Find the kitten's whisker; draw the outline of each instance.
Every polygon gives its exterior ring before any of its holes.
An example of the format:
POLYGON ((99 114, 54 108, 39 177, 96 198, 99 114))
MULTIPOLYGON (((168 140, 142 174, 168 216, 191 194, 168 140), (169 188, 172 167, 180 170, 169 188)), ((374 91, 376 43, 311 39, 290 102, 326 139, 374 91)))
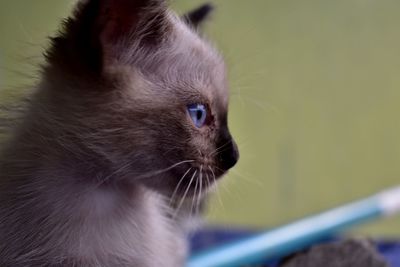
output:
POLYGON ((102 179, 96 184, 94 186, 92 189, 95 189, 107 182, 107 181, 115 175, 127 168, 131 166, 132 163, 128 163, 123 165, 122 166, 104 178, 102 179))
MULTIPOLYGON (((89 191, 97 188, 102 185, 108 181, 114 176, 126 169, 130 167, 135 162, 128 162, 120 167, 116 170, 102 179, 92 187, 89 191)), ((174 164, 169 167, 164 169, 151 172, 141 175, 135 177, 136 180, 147 178, 152 176, 166 172, 182 164, 187 163, 194 162, 194 160, 185 160, 174 164)))
MULTIPOLYGON (((219 202, 224 209, 224 206, 222 200, 220 196, 220 194, 218 190, 218 188, 217 186, 215 191, 219 202)), ((211 171, 214 184, 217 184, 216 177, 214 172, 210 166, 208 166, 209 170, 211 171)))
MULTIPOLYGON (((235 169, 231 169, 230 172, 231 173, 236 176, 246 181, 258 186, 262 186, 262 183, 258 182, 260 181, 253 180, 245 176, 239 172, 235 169)), ((216 166, 213 166, 217 169, 221 171, 225 171, 216 166)))
POLYGON ((144 174, 140 175, 135 177, 135 180, 141 179, 148 178, 155 175, 161 174, 170 170, 176 167, 185 163, 190 163, 195 161, 193 160, 185 160, 174 164, 171 166, 167 168, 144 174))
POLYGON ((238 97, 242 108, 247 106, 246 105, 245 100, 251 104, 258 108, 264 112, 269 112, 271 111, 275 113, 279 113, 279 109, 275 106, 265 101, 260 101, 254 98, 249 95, 242 95, 240 89, 243 89, 241 88, 237 88, 240 90, 235 94, 231 95, 232 99, 235 99, 235 97, 238 97))
POLYGON ((165 156, 169 153, 175 150, 178 150, 178 148, 174 148, 176 147, 169 149, 163 153, 163 156, 165 156))
POLYGON ((220 150, 215 152, 212 156, 217 156, 228 149, 230 148, 226 147, 222 149, 220 149, 220 150))
POLYGON ((172 194, 171 198, 170 196, 170 200, 169 204, 171 205, 174 200, 174 198, 175 198, 181 184, 186 176, 192 169, 192 167, 190 167, 184 174, 180 179, 172 194))
MULTIPOLYGON (((210 177, 206 172, 206 179, 208 188, 212 189, 210 191, 214 193, 218 192, 217 191, 217 186, 212 187, 210 179, 210 177)), ((220 206, 223 207, 223 205, 221 201, 220 202, 220 198, 218 198, 220 206)), ((211 206, 210 209, 210 210, 214 210, 215 208, 215 206, 211 206)))
POLYGON ((228 141, 227 142, 220 146, 208 155, 210 157, 212 156, 220 150, 231 143, 232 143, 232 139, 228 141))
POLYGON ((202 186, 203 180, 202 182, 203 178, 203 165, 201 165, 200 168, 200 183, 199 194, 197 200, 197 207, 196 207, 197 209, 196 213, 199 213, 199 209, 201 201, 202 195, 202 186))
POLYGON ((238 171, 234 169, 231 170, 231 171, 233 175, 235 175, 240 178, 255 185, 259 186, 263 186, 261 182, 260 181, 251 179, 242 174, 238 171))
POLYGON ((262 102, 253 98, 249 96, 243 96, 251 102, 257 107, 264 112, 269 112, 267 111, 271 110, 275 113, 279 113, 278 112, 277 108, 270 104, 265 102, 262 102))
MULTIPOLYGON (((221 146, 217 149, 213 151, 213 152, 208 155, 210 156, 216 156, 221 153, 225 151, 226 149, 226 145, 227 145, 231 142, 233 141, 231 140, 229 141, 222 146, 221 146), (225 148, 222 147, 225 146, 225 148)), ((249 140, 249 138, 248 138, 243 141, 239 143, 240 142, 235 143, 240 147, 241 147, 246 144, 249 140)))
POLYGON ((211 185, 209 177, 207 173, 206 174, 206 179, 208 188, 211 188, 211 185))
POLYGON ((230 191, 230 190, 226 185, 222 183, 221 188, 223 188, 225 191, 226 192, 230 195, 234 195, 232 193, 232 191, 230 191))
POLYGON ((196 209, 195 211, 196 200, 195 202, 197 194, 197 189, 199 181, 198 176, 196 179, 195 190, 191 201, 190 214, 193 215, 193 209, 195 213, 196 209))
POLYGON ((197 173, 197 170, 195 170, 194 174, 193 174, 187 187, 182 198, 181 199, 180 203, 179 203, 175 212, 173 216, 173 218, 177 218, 176 217, 178 214, 181 208, 186 197, 192 183, 194 178, 197 173))

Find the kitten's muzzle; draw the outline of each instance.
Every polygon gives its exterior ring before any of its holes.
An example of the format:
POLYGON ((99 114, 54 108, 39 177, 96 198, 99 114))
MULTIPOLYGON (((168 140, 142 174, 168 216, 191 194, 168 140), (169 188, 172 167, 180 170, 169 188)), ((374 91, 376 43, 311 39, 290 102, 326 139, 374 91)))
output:
POLYGON ((239 159, 239 153, 237 145, 234 141, 233 139, 232 139, 228 141, 228 145, 222 149, 218 156, 217 160, 218 160, 221 170, 222 168, 225 172, 235 166, 239 159))

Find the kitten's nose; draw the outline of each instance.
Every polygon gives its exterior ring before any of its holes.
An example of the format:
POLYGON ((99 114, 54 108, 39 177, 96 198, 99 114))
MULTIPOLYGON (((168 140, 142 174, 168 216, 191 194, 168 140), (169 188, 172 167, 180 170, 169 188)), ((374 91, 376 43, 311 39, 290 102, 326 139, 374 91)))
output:
POLYGON ((226 147, 221 149, 221 153, 219 155, 219 159, 221 166, 222 169, 226 171, 235 166, 239 158, 239 152, 236 143, 235 143, 232 138, 229 142, 226 146, 226 147))

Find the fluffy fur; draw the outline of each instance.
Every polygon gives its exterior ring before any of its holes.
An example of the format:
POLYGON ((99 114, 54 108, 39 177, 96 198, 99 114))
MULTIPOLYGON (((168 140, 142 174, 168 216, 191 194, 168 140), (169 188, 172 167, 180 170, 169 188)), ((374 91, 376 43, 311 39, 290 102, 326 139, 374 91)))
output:
POLYGON ((78 266, 93 267, 132 266, 144 267, 167 266, 182 266, 186 255, 185 232, 183 228, 183 218, 191 217, 183 211, 188 202, 197 205, 214 182, 238 161, 238 152, 227 126, 228 95, 224 63, 220 55, 190 27, 168 9, 163 0, 90 0, 79 2, 73 16, 65 21, 62 30, 52 41, 52 45, 46 54, 47 63, 43 68, 43 75, 22 122, 4 148, 0 158, 0 265, 5 267, 32 266, 78 266), (202 103, 207 106, 210 116, 208 125, 200 129, 195 128, 185 108, 192 103, 202 103))

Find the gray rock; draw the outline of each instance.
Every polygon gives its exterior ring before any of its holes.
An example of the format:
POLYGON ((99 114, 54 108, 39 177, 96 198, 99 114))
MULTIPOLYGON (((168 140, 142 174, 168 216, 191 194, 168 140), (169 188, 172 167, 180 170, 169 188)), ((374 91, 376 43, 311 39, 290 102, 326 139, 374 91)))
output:
POLYGON ((351 239, 345 241, 320 245, 316 246, 305 252, 294 255, 286 260, 280 267, 390 267, 377 252, 372 242, 364 239, 351 239))

